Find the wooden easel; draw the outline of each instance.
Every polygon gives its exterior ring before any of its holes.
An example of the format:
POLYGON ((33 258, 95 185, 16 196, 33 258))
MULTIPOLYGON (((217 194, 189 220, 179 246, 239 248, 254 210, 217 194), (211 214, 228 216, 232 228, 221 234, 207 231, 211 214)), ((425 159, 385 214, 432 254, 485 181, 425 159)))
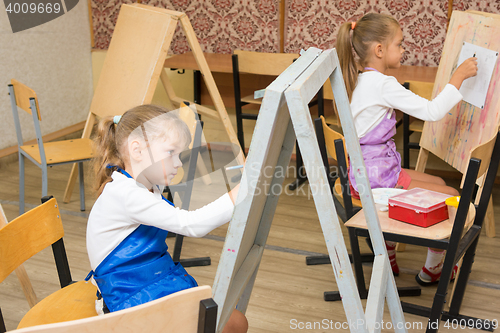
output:
MULTIPOLYGON (((150 103, 160 77, 170 99, 171 104, 178 107, 184 100, 176 97, 172 86, 163 68, 176 26, 179 21, 186 35, 189 44, 217 111, 199 105, 195 105, 199 113, 222 121, 233 147, 239 147, 239 143, 235 132, 232 126, 221 97, 188 17, 184 13, 140 4, 124 5, 121 8, 99 80, 94 95, 82 137, 89 138, 97 118, 122 114, 129 109, 138 105, 150 103)), ((69 202, 77 176, 76 167, 74 165, 65 191, 64 202, 69 202)), ((235 152, 239 162, 243 163, 243 155, 235 152)))
POLYGON ((288 166, 296 138, 303 155, 304 162, 329 254, 332 259, 333 271, 340 291, 345 312, 349 323, 363 323, 350 328, 357 332, 371 332, 379 330, 386 298, 396 332, 406 332, 404 317, 390 266, 371 191, 367 191, 361 198, 366 214, 375 255, 371 284, 365 313, 362 307, 350 263, 340 224, 338 219, 308 108, 308 104, 329 77, 344 132, 348 150, 356 172, 356 181, 366 188, 370 188, 353 121, 342 75, 338 67, 338 59, 335 49, 324 51, 314 48, 310 48, 281 74, 266 90, 250 147, 232 220, 230 224, 213 286, 214 299, 219 307, 217 331, 221 332, 235 306, 242 312, 246 310, 257 273, 285 175, 284 169, 288 166))
MULTIPOLYGON (((483 109, 462 101, 455 107, 442 119, 436 122, 425 122, 420 142, 420 151, 415 170, 424 172, 428 157, 430 152, 434 154, 465 175, 467 166, 473 150, 477 147, 491 140, 497 133, 500 123, 500 97, 496 92, 500 87, 500 72, 495 70, 491 80, 485 105, 483 109)), ((497 37, 500 33, 500 15, 471 11, 464 12, 454 11, 451 17, 443 51, 434 86, 433 96, 437 96, 447 83, 457 65, 457 61, 463 42, 467 42, 500 52, 500 41, 497 37)), ((494 237, 495 233, 493 214, 493 207, 490 199, 485 229, 488 237, 494 237)), ((484 165, 489 165, 489 157, 480 155, 484 165)), ((484 177, 478 185, 482 188, 484 181, 484 177)))

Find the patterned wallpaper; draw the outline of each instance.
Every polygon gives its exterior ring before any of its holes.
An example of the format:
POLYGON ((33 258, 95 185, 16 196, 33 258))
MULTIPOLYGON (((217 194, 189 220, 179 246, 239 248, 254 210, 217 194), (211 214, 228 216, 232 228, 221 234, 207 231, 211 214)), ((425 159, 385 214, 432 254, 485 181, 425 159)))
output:
MULTIPOLYGON (((199 1, 183 0, 143 0, 141 3, 158 7, 166 8, 186 13, 189 18, 204 52, 231 54, 234 49, 252 50, 264 52, 278 52, 280 43, 279 36, 279 0, 203 0, 199 1)), ((91 0, 94 30, 95 48, 102 49, 107 49, 115 26, 119 10, 122 3, 132 3, 137 1, 127 0, 91 0)), ((178 54, 189 51, 189 47, 184 34, 178 24, 171 46, 170 52, 178 54)))
MULTIPOLYGON (((312 46, 324 49, 334 47, 339 26, 346 21, 355 21, 367 12, 381 12, 390 14, 398 20, 403 30, 404 38, 404 45, 406 52, 403 61, 404 65, 438 66, 446 33, 446 29, 448 6, 448 0, 369 0, 365 1, 355 0, 319 0, 315 1, 303 0, 286 0, 285 8, 285 23, 284 52, 297 53, 303 48, 305 49, 312 46)), ((494 13, 500 13, 500 0, 455 0, 454 10, 475 10, 494 13)))
MULTIPOLYGON (((284 52, 295 53, 312 46, 325 49, 334 47, 338 28, 343 22, 358 20, 363 14, 374 11, 391 14, 400 22, 404 35, 404 46, 406 50, 403 63, 407 65, 438 66, 446 33, 448 0, 283 0, 285 5, 284 40, 284 52)), ((251 50, 265 52, 278 52, 280 43, 279 24, 279 0, 143 0, 142 3, 184 12, 188 15, 202 48, 206 52, 230 54, 235 49, 251 50)), ((111 38, 121 3, 136 2, 132 0, 91 0, 94 29, 95 47, 99 49, 106 49, 111 38)), ((454 10, 476 10, 500 14, 500 0, 454 0, 454 10)), ((170 53, 183 53, 189 50, 184 34, 178 26, 171 48, 170 53)))

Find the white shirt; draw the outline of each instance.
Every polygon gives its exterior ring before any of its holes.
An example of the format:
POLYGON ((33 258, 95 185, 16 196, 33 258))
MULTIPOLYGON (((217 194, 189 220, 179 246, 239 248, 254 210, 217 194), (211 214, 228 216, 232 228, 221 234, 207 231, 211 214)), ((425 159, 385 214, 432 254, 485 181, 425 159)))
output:
POLYGON ((216 228, 228 222, 232 216, 234 206, 228 194, 222 196, 213 202, 195 211, 188 211, 173 207, 169 203, 162 199, 160 191, 155 189, 154 194, 135 180, 115 171, 111 174, 113 181, 106 184, 102 193, 96 201, 90 213, 87 228, 87 249, 92 270, 95 270, 102 260, 131 233, 142 224, 156 227, 190 237, 201 237, 216 228))
POLYGON ((415 94, 401 85, 394 77, 385 75, 379 72, 373 71, 368 71, 363 73, 359 74, 356 86, 350 104, 356 130, 359 138, 361 138, 382 121, 383 117, 392 109, 397 109, 413 117, 426 121, 436 121, 442 118, 463 98, 460 92, 452 84, 447 84, 437 97, 430 101, 415 94))

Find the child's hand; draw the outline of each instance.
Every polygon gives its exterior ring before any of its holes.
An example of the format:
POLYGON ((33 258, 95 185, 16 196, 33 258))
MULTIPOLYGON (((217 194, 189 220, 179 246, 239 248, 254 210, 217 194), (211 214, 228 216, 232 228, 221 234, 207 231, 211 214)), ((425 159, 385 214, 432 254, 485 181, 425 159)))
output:
POLYGON ((453 85, 458 89, 460 89, 461 85, 465 79, 475 76, 477 73, 478 68, 477 67, 477 58, 471 57, 463 62, 456 70, 452 76, 449 83, 453 85))
POLYGON ((233 204, 235 204, 237 197, 240 185, 241 184, 237 184, 228 194, 229 194, 231 201, 232 199, 233 204))

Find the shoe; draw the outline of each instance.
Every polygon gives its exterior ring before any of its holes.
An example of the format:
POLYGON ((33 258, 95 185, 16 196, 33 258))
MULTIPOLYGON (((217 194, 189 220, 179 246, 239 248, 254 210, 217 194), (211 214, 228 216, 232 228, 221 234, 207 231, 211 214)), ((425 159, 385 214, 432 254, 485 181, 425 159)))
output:
MULTIPOLYGON (((435 274, 430 272, 425 266, 421 269, 421 270, 415 277, 416 280, 418 284, 425 287, 428 286, 434 285, 438 283, 441 275, 441 272, 435 274), (425 279, 427 278, 422 277, 421 273, 425 273, 427 275, 431 277, 431 280, 425 279)), ((455 278, 458 270, 458 266, 456 265, 455 265, 452 272, 451 276, 450 281, 454 281, 455 278)))

